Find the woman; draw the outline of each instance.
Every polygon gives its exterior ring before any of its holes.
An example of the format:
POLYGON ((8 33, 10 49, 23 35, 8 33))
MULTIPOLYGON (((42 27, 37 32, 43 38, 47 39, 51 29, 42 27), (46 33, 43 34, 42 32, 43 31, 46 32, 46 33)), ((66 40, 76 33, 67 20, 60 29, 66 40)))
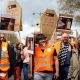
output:
POLYGON ((22 66, 21 53, 21 47, 22 47, 21 43, 17 43, 19 44, 16 44, 16 50, 15 48, 16 54, 16 65, 14 69, 14 80, 21 80, 21 72, 22 66))
POLYGON ((30 59, 30 55, 33 54, 33 51, 29 49, 31 49, 30 45, 31 47, 30 41, 29 44, 27 38, 26 40, 26 44, 21 54, 21 58, 23 59, 23 70, 24 80, 28 80, 29 78, 28 77, 29 69, 30 59), (27 45, 27 43, 28 43, 28 44, 27 45))

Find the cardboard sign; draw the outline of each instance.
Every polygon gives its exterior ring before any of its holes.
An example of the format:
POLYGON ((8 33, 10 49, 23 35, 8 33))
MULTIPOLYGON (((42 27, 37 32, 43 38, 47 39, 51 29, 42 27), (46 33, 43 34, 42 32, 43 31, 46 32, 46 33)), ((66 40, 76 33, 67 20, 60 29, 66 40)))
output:
POLYGON ((0 26, 0 30, 5 30, 10 31, 14 31, 15 19, 13 18, 5 17, 1 17, 0 26))
POLYGON ((57 16, 54 10, 47 9, 43 14, 40 19, 40 29, 41 33, 42 33, 48 37, 50 39, 53 34, 54 31, 56 31, 57 24, 57 20, 58 20, 57 16))
POLYGON ((6 10, 8 15, 10 16, 14 16, 15 18, 15 19, 14 31, 22 31, 22 9, 18 2, 15 0, 11 0, 13 1, 9 1, 8 4, 7 9, 6 10))
POLYGON ((57 29, 66 30, 71 30, 72 20, 73 22, 73 17, 71 15, 61 14, 59 16, 57 27, 57 29))

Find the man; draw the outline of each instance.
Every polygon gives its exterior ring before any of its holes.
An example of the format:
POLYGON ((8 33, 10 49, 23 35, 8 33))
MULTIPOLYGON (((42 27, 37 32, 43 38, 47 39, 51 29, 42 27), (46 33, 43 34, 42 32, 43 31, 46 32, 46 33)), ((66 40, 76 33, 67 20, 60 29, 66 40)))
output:
POLYGON ((60 72, 59 70, 60 77, 59 75, 59 80, 67 80, 68 73, 70 64, 70 62, 72 54, 72 47, 70 43, 69 42, 69 38, 68 34, 64 33, 61 38, 61 41, 56 43, 55 42, 55 47, 57 52, 59 61, 59 65, 60 69, 59 68, 60 72))
POLYGON ((6 41, 6 39, 5 39, 3 34, 1 34, 0 37, 0 80, 8 80, 8 71, 10 67, 10 65, 8 53, 7 47, 8 45, 6 41))
POLYGON ((58 78, 59 74, 59 68, 57 55, 56 51, 53 46, 49 45, 48 44, 47 37, 42 34, 38 34, 37 36, 36 34, 36 44, 37 44, 35 48, 34 61, 34 80, 52 80, 53 76, 54 75, 56 79, 58 78))

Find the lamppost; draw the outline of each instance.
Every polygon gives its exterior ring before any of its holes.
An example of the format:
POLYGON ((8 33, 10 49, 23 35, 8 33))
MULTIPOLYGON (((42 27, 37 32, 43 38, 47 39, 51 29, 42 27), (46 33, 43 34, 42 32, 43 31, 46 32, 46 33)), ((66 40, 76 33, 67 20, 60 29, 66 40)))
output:
MULTIPOLYGON (((44 13, 41 12, 37 13, 35 12, 31 14, 35 15, 39 15, 39 18, 41 18, 41 15, 44 13)), ((38 28, 40 24, 38 23, 36 25, 38 28)), ((40 29, 40 31, 41 31, 41 30, 40 29)))
MULTIPOLYGON (((35 15, 39 15, 40 18, 43 13, 39 12, 41 13, 35 13, 35 12, 31 14, 35 15)), ((37 23, 36 25, 38 26, 40 24, 37 23)))
POLYGON ((41 13, 33 13, 33 15, 39 14, 38 15, 40 16, 44 13, 39 12, 41 13))

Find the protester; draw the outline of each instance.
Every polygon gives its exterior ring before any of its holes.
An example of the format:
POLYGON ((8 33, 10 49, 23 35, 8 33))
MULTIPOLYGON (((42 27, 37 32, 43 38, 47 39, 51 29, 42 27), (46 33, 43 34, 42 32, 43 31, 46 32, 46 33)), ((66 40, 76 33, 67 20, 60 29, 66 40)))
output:
POLYGON ((33 54, 33 50, 29 50, 30 44, 29 45, 26 38, 26 43, 24 48, 22 52, 21 53, 21 57, 23 61, 23 70, 24 80, 28 80, 29 79, 28 75, 29 73, 29 69, 30 59, 30 55, 33 54))
POLYGON ((48 42, 47 37, 42 34, 37 34, 36 36, 36 40, 35 44, 36 44, 35 48, 34 59, 34 80, 52 80, 53 79, 53 75, 56 79, 58 79, 59 73, 59 68, 57 55, 56 51, 53 46, 49 45, 48 46, 48 42))
POLYGON ((21 53, 22 44, 21 43, 17 43, 19 44, 16 44, 16 49, 15 47, 16 55, 16 64, 14 68, 14 80, 21 80, 21 74, 22 66, 21 53))
POLYGON ((61 38, 61 41, 60 41, 56 43, 55 42, 55 47, 58 55, 59 63, 59 67, 60 67, 59 72, 60 76, 59 74, 59 80, 68 80, 67 76, 68 78, 68 75, 69 69, 71 57, 72 55, 72 47, 70 43, 69 42, 69 38, 68 34, 64 33, 61 38))
POLYGON ((70 63, 69 73, 68 74, 68 78, 71 80, 78 80, 79 68, 79 63, 78 56, 78 52, 77 43, 75 42, 71 45, 73 45, 72 55, 70 63))
POLYGON ((2 33, 0 36, 0 80, 8 80, 8 71, 10 68, 10 64, 9 59, 8 50, 7 49, 8 45, 6 41, 6 39, 2 33))
POLYGON ((79 39, 77 46, 78 44, 78 57, 80 63, 80 41, 79 39))
POLYGON ((79 66, 79 75, 78 78, 79 76, 78 80, 80 80, 80 39, 78 42, 78 54, 79 66))

